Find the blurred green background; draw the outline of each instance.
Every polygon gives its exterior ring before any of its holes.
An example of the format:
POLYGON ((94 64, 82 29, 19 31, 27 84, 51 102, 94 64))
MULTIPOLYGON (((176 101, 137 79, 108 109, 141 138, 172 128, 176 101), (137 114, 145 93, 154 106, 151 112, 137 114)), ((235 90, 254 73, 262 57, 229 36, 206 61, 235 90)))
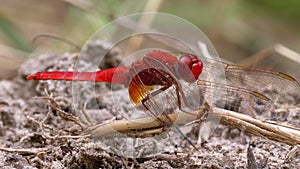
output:
MULTIPOLYGON (((249 56, 273 45, 279 43, 297 52, 300 52, 300 1, 296 0, 277 1, 271 0, 266 0, 262 1, 256 0, 192 0, 188 1, 174 0, 151 0, 147 1, 125 0, 53 0, 49 1, 43 0, 28 0, 24 1, 14 0, 2 0, 0 7, 0 79, 6 79, 13 78, 16 74, 18 68, 22 62, 38 53, 61 53, 69 51, 74 51, 74 48, 62 42, 49 38, 41 38, 33 43, 32 38, 41 33, 50 33, 68 39, 81 46, 100 27, 121 16, 146 11, 163 12, 172 14, 188 20, 205 32, 215 46, 220 56, 235 63, 243 63, 247 65, 249 56)), ((255 66, 285 72, 300 78, 299 67, 299 55, 295 56, 296 62, 280 55, 275 54, 265 59, 254 61, 255 66)))

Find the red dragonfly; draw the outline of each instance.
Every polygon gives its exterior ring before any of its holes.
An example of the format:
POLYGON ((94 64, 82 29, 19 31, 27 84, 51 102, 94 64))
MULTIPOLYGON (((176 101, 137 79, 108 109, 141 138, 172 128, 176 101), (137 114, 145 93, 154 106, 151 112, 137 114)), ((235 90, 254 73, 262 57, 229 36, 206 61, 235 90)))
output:
MULTIPOLYGON (((222 100, 227 103, 233 101, 238 97, 245 101, 250 102, 262 101, 271 104, 282 96, 270 94, 263 94, 267 90, 271 90, 275 89, 284 94, 294 94, 299 92, 300 86, 298 82, 292 77, 284 73, 244 67, 230 64, 223 62, 210 59, 206 59, 205 63, 196 56, 192 54, 181 54, 178 56, 175 54, 159 50, 155 50, 146 54, 143 58, 132 63, 131 67, 121 66, 104 70, 100 70, 95 72, 38 72, 27 77, 28 80, 57 80, 82 81, 107 82, 113 84, 121 84, 128 88, 130 99, 135 105, 142 104, 146 110, 150 110, 151 106, 144 104, 151 98, 168 89, 173 85, 175 88, 178 108, 182 110, 183 104, 188 107, 187 99, 180 84, 178 82, 180 79, 188 83, 196 83, 199 89, 200 93, 205 93, 209 96, 214 97, 219 97, 215 100, 222 100), (200 76, 204 70, 216 71, 221 68, 225 75, 227 83, 222 84, 203 79, 200 76), (219 95, 213 95, 212 90, 206 89, 219 89, 219 95), (153 86, 160 86, 160 88, 156 88, 153 86)), ((156 116, 156 111, 151 113, 156 116)))
POLYGON ((27 77, 28 80, 56 80, 79 81, 107 82, 113 84, 121 84, 128 88, 130 98, 133 103, 138 104, 142 104, 148 111, 149 107, 144 103, 150 98, 150 91, 154 90, 154 86, 161 86, 161 88, 151 92, 151 96, 154 96, 174 85, 176 89, 179 109, 181 109, 181 98, 183 98, 184 103, 186 103, 186 99, 176 79, 182 79, 187 82, 191 83, 196 81, 201 73, 203 68, 203 64, 196 56, 189 54, 183 56, 179 58, 169 53, 160 50, 156 50, 147 54, 143 59, 135 62, 129 67, 121 66, 104 70, 100 70, 96 72, 57 72, 59 71, 51 72, 38 72, 27 77))

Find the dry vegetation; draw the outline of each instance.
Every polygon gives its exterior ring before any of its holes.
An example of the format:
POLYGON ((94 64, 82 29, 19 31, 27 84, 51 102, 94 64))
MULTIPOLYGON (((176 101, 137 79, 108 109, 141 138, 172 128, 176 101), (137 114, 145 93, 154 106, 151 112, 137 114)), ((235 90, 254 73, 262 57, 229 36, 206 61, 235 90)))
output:
MULTIPOLYGON (((142 155, 138 158, 131 158, 112 153, 108 145, 102 144, 99 138, 104 137, 105 133, 100 132, 101 126, 91 132, 86 125, 75 116, 72 107, 72 95, 70 82, 41 81, 35 82, 25 80, 26 75, 35 72, 35 65, 43 65, 48 70, 64 70, 74 63, 77 55, 67 53, 63 55, 41 55, 23 64, 17 77, 10 81, 1 81, 1 114, 1 167, 15 167, 28 166, 40 168, 116 168, 154 168, 158 167, 167 168, 180 168, 184 166, 190 168, 220 168, 245 167, 251 163, 255 166, 268 167, 295 168, 299 167, 299 129, 284 127, 280 129, 272 124, 267 122, 254 119, 246 115, 237 114, 219 109, 213 109, 218 115, 222 117, 221 122, 227 126, 219 125, 208 141, 200 145, 193 141, 198 150, 194 148, 184 139, 177 140, 179 135, 157 142, 166 149, 153 156, 142 155), (244 133, 251 133, 260 137, 254 137, 244 133), (172 140, 179 144, 175 146, 171 144, 172 140), (99 137, 94 139, 86 134, 99 137)), ((282 114, 276 116, 282 123, 299 127, 300 108, 287 102, 278 108, 282 114)), ((114 102, 106 97, 110 95, 109 88, 105 90, 108 86, 99 85, 105 92, 97 96, 105 106, 99 111, 105 114, 108 118, 118 111, 114 109, 114 102)), ((130 126, 132 121, 127 121, 126 127, 131 127, 131 132, 135 132, 141 127, 148 129, 145 125, 130 126)), ((190 139, 195 140, 198 134, 196 129, 186 134, 190 139)), ((121 121, 104 122, 104 125, 120 125, 121 121)), ((187 115, 183 115, 178 123, 190 121, 187 115)), ((158 127, 160 123, 149 124, 149 128, 158 127)), ((92 116, 95 112, 88 108, 87 113, 92 116)), ((126 95, 126 91, 120 90, 120 95, 126 95)), ((139 153, 145 153, 145 149, 138 149, 139 153)), ((122 108, 128 110, 125 103, 122 108)), ((108 135, 110 131, 105 131, 108 135)))
MULTIPOLYGON (((86 38, 100 26, 120 15, 144 11, 156 11, 167 12, 184 17, 180 11, 185 11, 186 17, 204 30, 212 40, 222 57, 235 62, 286 72, 299 79, 300 75, 297 71, 299 66, 299 54, 287 49, 280 45, 263 52, 269 57, 245 57, 275 43, 282 43, 292 48, 298 47, 299 39, 298 24, 294 25, 287 21, 280 21, 266 15, 238 17, 240 13, 233 14, 232 11, 239 12, 239 3, 235 1, 206 3, 202 1, 192 1, 187 11, 180 1, 175 3, 168 1, 159 3, 154 1, 132 5, 131 1, 124 2, 115 1, 111 3, 103 2, 93 6, 94 1, 48 1, 42 2, 35 0, 23 2, 15 0, 6 0, 0 3, 0 44, 0 77, 4 80, 0 80, 0 168, 184 168, 300 168, 299 144, 300 112, 299 104, 292 98, 285 102, 280 103, 273 112, 272 120, 278 123, 257 119, 249 116, 211 107, 222 121, 208 141, 197 145, 198 133, 198 127, 185 134, 193 143, 197 150, 177 133, 173 138, 168 135, 161 135, 169 139, 153 140, 156 144, 165 148, 157 154, 147 156, 147 145, 142 149, 137 149, 138 158, 132 158, 113 153, 108 145, 104 144, 110 137, 105 135, 117 131, 133 135, 137 130, 145 134, 162 132, 161 124, 151 120, 148 126, 133 125, 131 121, 124 120, 114 121, 120 117, 115 115, 119 112, 130 112, 129 104, 126 100, 127 90, 114 89, 118 94, 117 100, 120 105, 119 111, 114 107, 116 103, 111 100, 111 88, 105 84, 97 84, 97 88, 102 92, 94 98, 85 97, 91 100, 95 99, 100 102, 102 107, 82 107, 81 113, 85 112, 92 117, 92 123, 102 123, 96 126, 92 126, 81 118, 72 106, 72 82, 44 81, 35 82, 26 80, 27 75, 43 70, 72 70, 77 59, 76 48, 66 45, 62 42, 47 38, 38 40, 33 44, 31 40, 39 33, 49 33, 62 36, 80 45, 85 42, 86 38), (106 130, 107 126, 114 127, 114 131, 106 130), (205 9, 211 9, 216 12, 211 14, 205 9), (280 54, 268 56, 275 51, 280 54), (123 124, 132 128, 123 129, 123 124), (35 44, 40 48, 33 51, 35 44), (65 53, 61 51, 72 51, 72 53, 65 53), (99 112, 103 115, 100 119, 99 112), (181 6, 180 10, 175 6, 181 6)), ((181 120, 176 123, 186 123, 191 121, 188 114, 173 114, 169 117, 176 119, 179 115, 181 120)), ((110 65, 117 65, 120 56, 116 56, 115 60, 111 61, 110 65)), ((100 44, 90 46, 102 50, 100 44)), ((122 145, 123 140, 114 139, 122 145)))

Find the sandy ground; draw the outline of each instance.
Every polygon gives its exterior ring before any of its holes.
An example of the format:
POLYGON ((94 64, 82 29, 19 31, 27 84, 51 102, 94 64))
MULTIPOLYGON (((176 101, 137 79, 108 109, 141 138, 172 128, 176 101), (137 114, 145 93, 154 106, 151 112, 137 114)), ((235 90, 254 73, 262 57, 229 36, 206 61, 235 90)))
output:
MULTIPOLYGON (((300 168, 300 161, 299 148, 257 137, 250 136, 239 130, 227 126, 219 125, 207 142, 195 146, 200 150, 195 149, 183 139, 179 140, 177 136, 163 135, 169 139, 156 140, 156 144, 161 144, 164 149, 155 155, 132 158, 113 153, 107 150, 107 144, 103 144, 102 140, 85 137, 85 131, 68 116, 59 111, 59 110, 76 116, 76 112, 72 106, 72 83, 63 81, 26 81, 26 76, 37 71, 46 70, 72 70, 77 59, 75 54, 66 53, 62 54, 39 55, 23 64, 16 78, 10 81, 6 80, 0 81, 0 168, 125 168, 249 168, 300 168), (47 99, 47 93, 54 99, 56 106, 47 99), (174 140, 174 144, 167 144, 174 140)), ((91 99, 86 95, 80 96, 87 101, 96 100, 97 104, 89 104, 86 109, 93 120, 99 122, 118 119, 116 112, 126 113, 131 109, 126 106, 132 104, 125 99, 127 94, 126 90, 115 88, 114 93, 118 106, 110 99, 111 91, 107 84, 96 84, 97 89, 102 92, 91 99)), ((288 102, 279 107, 281 113, 277 115, 279 121, 300 128, 300 108, 288 102)), ((195 144, 197 132, 192 131, 186 134, 195 144)), ((106 65, 114 67, 118 60, 116 55, 113 60, 106 61, 106 65)), ((147 151, 146 145, 143 151, 147 151)))

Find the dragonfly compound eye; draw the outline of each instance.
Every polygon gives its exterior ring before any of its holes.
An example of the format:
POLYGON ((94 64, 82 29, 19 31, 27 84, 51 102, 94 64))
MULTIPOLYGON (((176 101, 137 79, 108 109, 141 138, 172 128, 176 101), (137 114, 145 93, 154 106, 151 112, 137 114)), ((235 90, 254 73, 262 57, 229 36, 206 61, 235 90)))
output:
POLYGON ((196 81, 201 73, 203 68, 203 63, 194 55, 189 54, 182 56, 178 61, 177 70, 178 68, 177 72, 180 78, 188 82, 192 82, 196 81))

